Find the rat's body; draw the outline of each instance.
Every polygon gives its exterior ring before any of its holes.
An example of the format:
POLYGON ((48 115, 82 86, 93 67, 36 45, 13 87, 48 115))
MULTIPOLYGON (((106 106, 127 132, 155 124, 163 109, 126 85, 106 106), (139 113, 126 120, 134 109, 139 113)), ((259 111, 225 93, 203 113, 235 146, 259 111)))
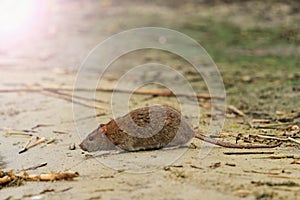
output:
POLYGON ((127 151, 134 151, 158 149, 164 147, 180 146, 188 143, 194 137, 194 132, 186 119, 183 118, 177 110, 168 106, 153 106, 151 107, 146 107, 137 109, 124 116, 111 121, 104 125, 101 125, 86 138, 80 145, 83 150, 92 151, 117 149, 113 147, 116 146, 127 151))
POLYGON ((219 141, 194 132, 186 118, 182 117, 179 111, 169 106, 152 106, 150 107, 145 107, 134 110, 124 116, 111 121, 106 124, 102 124, 85 138, 79 146, 84 150, 90 152, 104 150, 116 150, 135 151, 159 149, 165 147, 184 146, 194 137, 220 146, 232 148, 268 148, 276 146, 260 145, 243 145, 231 144, 219 141))

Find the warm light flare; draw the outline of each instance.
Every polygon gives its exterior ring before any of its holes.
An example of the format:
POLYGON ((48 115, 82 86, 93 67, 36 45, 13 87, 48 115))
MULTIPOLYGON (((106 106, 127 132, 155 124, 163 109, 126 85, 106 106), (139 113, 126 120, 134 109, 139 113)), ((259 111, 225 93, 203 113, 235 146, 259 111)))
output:
POLYGON ((37 12, 37 0, 0 0, 0 37, 6 36, 5 37, 14 35, 22 32, 25 31, 30 28, 30 23, 31 25, 34 20, 34 18, 37 12))

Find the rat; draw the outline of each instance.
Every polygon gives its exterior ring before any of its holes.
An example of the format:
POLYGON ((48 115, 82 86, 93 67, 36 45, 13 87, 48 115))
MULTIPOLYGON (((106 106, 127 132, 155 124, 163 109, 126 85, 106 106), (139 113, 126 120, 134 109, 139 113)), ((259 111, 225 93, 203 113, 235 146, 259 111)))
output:
POLYGON ((245 145, 229 143, 214 139, 194 131, 185 116, 184 118, 179 111, 172 107, 166 105, 160 106, 155 104, 154 106, 138 108, 121 117, 111 120, 105 124, 101 124, 84 139, 79 146, 82 150, 90 152, 98 151, 102 150, 106 151, 113 150, 123 150, 131 152, 134 151, 153 150, 168 147, 175 147, 186 146, 194 137, 209 143, 228 148, 271 148, 279 146, 281 143, 273 145, 255 145, 247 144, 245 145))

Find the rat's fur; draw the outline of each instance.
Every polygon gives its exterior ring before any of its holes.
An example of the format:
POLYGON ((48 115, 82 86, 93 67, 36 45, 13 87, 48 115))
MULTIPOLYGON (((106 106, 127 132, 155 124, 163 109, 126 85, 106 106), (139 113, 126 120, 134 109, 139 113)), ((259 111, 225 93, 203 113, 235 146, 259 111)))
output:
POLYGON ((101 150, 116 150, 116 147, 129 151, 151 150, 166 147, 179 146, 187 144, 194 136, 194 132, 186 119, 181 116, 180 112, 173 108, 168 106, 160 106, 156 105, 149 107, 145 107, 134 110, 124 116, 111 121, 104 125, 101 125, 86 137, 80 145, 81 149, 91 152, 101 150))

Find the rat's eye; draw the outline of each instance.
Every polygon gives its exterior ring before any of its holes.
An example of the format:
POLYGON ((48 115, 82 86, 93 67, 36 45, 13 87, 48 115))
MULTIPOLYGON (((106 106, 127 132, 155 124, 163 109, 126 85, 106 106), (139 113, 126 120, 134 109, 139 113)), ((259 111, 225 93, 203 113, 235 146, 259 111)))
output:
POLYGON ((93 141, 94 139, 94 137, 92 136, 90 136, 88 137, 89 141, 93 141))

